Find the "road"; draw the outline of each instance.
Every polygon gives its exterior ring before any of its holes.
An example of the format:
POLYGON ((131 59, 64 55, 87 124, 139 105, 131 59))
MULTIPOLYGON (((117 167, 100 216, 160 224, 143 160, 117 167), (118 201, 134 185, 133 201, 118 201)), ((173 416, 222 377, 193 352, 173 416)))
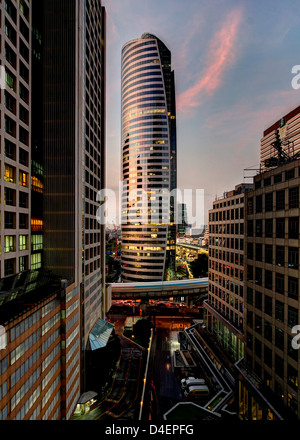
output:
POLYGON ((174 351, 180 349, 180 345, 178 341, 178 325, 172 322, 172 318, 162 321, 158 320, 151 350, 149 366, 149 373, 147 379, 147 385, 144 402, 144 407, 142 420, 163 420, 163 415, 173 406, 180 401, 182 401, 182 393, 179 380, 176 376, 174 371, 173 358, 174 351))
POLYGON ((145 366, 145 362, 147 351, 143 349, 122 335, 124 322, 124 317, 111 317, 115 325, 115 330, 120 338, 121 346, 121 354, 117 364, 111 388, 108 393, 98 402, 97 406, 88 413, 73 419, 80 420, 112 420, 116 419, 123 420, 138 420, 140 402, 145 366))

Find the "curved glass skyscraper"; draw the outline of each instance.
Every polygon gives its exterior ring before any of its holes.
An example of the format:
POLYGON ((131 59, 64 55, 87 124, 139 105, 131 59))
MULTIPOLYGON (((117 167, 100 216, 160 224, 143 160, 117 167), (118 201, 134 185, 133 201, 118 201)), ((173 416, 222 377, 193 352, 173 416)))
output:
POLYGON ((173 278, 175 274, 176 230, 174 219, 175 199, 169 199, 168 194, 177 187, 176 130, 176 115, 174 73, 171 69, 171 52, 155 35, 145 34, 141 38, 129 42, 122 48, 122 179, 123 183, 122 204, 122 281, 127 282, 160 281, 173 278))

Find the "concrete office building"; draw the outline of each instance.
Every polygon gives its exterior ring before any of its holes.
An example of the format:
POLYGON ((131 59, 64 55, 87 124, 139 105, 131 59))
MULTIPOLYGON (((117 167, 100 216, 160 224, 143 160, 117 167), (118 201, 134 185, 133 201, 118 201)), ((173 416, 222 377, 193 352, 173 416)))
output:
POLYGON ((123 184, 122 207, 122 276, 123 282, 144 281, 159 281, 172 278, 175 274, 176 242, 175 209, 177 200, 171 199, 170 206, 160 198, 177 187, 176 115, 174 73, 171 69, 171 52, 155 35, 145 34, 141 38, 129 42, 122 49, 122 177, 123 184))
MULTIPOLYGON (((245 287, 245 365, 254 371, 266 390, 265 395, 273 396, 284 417, 288 417, 292 414, 299 418, 300 412, 299 375, 299 350, 293 348, 292 342, 294 335, 291 328, 299 324, 299 312, 300 308, 299 297, 299 227, 300 209, 299 205, 300 165, 299 160, 294 160, 255 176, 254 181, 254 191, 247 194, 245 220, 246 224, 245 287), (282 408, 288 409, 287 414, 282 408)), ((244 403, 241 407, 241 413, 244 418, 250 418, 250 404, 244 403)), ((245 385, 247 376, 240 382, 245 385)), ((239 402, 243 401, 242 395, 239 402)), ((264 406, 261 401, 259 406, 264 406)))
POLYGON ((233 363, 244 356, 244 342, 243 338, 244 326, 244 243, 245 236, 244 223, 244 208, 245 194, 252 189, 252 184, 239 184, 235 189, 224 194, 224 196, 213 203, 213 209, 209 211, 209 283, 208 298, 204 303, 204 310, 205 324, 209 332, 215 335, 233 363))
POLYGON ((31 237, 30 214, 31 201, 30 196, 31 138, 31 116, 30 112, 31 104, 31 30, 30 18, 32 10, 28 1, 15 2, 11 0, 4 0, 1 5, 1 25, 0 29, 1 59, 1 64, 5 69, 5 89, 1 90, 0 114, 1 120, 0 130, 1 198, 2 203, 0 207, 1 221, 0 237, 1 241, 0 266, 0 278, 14 274, 29 268, 30 264, 30 245, 31 237))
MULTIPOLYGON (((2 175, 7 177, 1 187, 7 187, 15 192, 15 196, 9 199, 14 202, 6 209, 13 220, 5 234, 16 236, 12 242, 20 245, 14 254, 12 247, 2 262, 4 278, 1 282, 3 298, 13 295, 17 299, 19 295, 14 289, 44 272, 61 281, 64 293, 63 305, 52 298, 48 306, 56 312, 43 314, 41 323, 26 321, 27 336, 34 331, 43 332, 39 325, 45 325, 48 340, 49 372, 47 383, 43 383, 41 390, 47 390, 55 379, 59 389, 54 407, 45 414, 43 405, 37 406, 33 416, 26 399, 39 383, 37 377, 25 386, 26 393, 13 409, 8 405, 4 413, 8 419, 20 418, 59 418, 70 419, 81 393, 86 390, 87 359, 95 347, 90 344, 90 335, 94 338, 93 329, 105 314, 109 307, 105 294, 104 229, 96 222, 97 191, 105 186, 105 45, 105 11, 99 1, 68 0, 64 1, 50 0, 14 3, 8 0, 2 20, 6 19, 10 25, 23 30, 14 48, 16 58, 23 62, 25 51, 24 41, 25 28, 22 24, 26 17, 28 30, 28 74, 32 79, 27 98, 28 102, 28 149, 24 147, 25 136, 21 138, 23 125, 21 114, 21 100, 25 71, 18 77, 14 70, 15 80, 7 76, 8 83, 20 90, 20 96, 15 96, 16 104, 20 105, 20 122, 17 114, 8 116, 16 122, 16 132, 21 134, 15 138, 15 151, 27 150, 28 180, 21 172, 27 173, 21 160, 21 154, 15 156, 14 167, 10 156, 1 162, 15 169, 11 175, 8 168, 2 175), (62 362, 66 371, 58 379, 51 376, 53 362, 62 362), (18 209, 21 192, 26 194, 26 208, 18 209), (24 219, 27 214, 28 235, 18 219, 24 219), (7 179, 10 175, 20 176, 16 182, 7 179), (25 257, 26 265, 20 266, 20 257, 25 257), (58 340, 62 348, 59 360, 58 340), (20 412, 20 405, 25 405, 26 411, 20 412), (4 263, 8 257, 14 264, 4 263)), ((11 313, 9 326, 3 311, 1 324, 8 330, 8 342, 10 342, 10 329, 19 324, 23 326, 28 315, 26 306, 24 312, 20 309, 16 317, 11 313)), ((11 400, 18 387, 24 386, 22 377, 15 388, 10 387, 10 375, 13 369, 7 369, 5 391, 11 400)), ((29 373, 31 354, 23 352, 19 362, 25 375, 29 373)), ((20 338, 0 354, 10 360, 11 351, 18 343, 23 344, 20 338)), ((33 367, 39 367, 45 359, 41 356, 32 359, 33 367)), ((30 306, 39 310, 42 297, 30 302, 30 306)), ((13 32, 5 26, 5 33, 14 36, 13 32)), ((35 401, 41 404, 42 391, 35 401)), ((1 33, 4 28, 4 20, 1 24, 1 33)), ((11 110, 3 109, 4 114, 11 110)), ((30 282, 31 290, 35 284, 30 282)), ((1 140, 7 137, 4 133, 1 140)), ((8 138, 12 142, 10 132, 8 138)))

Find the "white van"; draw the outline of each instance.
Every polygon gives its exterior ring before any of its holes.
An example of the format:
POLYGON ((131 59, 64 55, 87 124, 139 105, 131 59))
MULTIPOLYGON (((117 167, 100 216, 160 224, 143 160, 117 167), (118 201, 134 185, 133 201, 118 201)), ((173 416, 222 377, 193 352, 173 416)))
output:
POLYGON ((191 386, 201 385, 205 385, 205 381, 204 379, 196 378, 189 378, 187 379, 183 379, 181 382, 181 386, 183 390, 191 386))
POLYGON ((187 380, 193 380, 196 378, 194 377, 189 377, 187 378, 183 378, 181 381, 181 386, 184 386, 187 380))
POLYGON ((200 385, 196 386, 192 386, 186 389, 186 391, 184 391, 184 397, 187 398, 203 398, 208 397, 210 393, 208 387, 205 385, 200 385))

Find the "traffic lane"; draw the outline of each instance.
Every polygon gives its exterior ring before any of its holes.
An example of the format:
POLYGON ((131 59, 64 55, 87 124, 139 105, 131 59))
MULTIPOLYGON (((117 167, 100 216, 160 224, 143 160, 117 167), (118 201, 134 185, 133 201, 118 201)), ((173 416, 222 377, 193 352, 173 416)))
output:
POLYGON ((155 352, 153 362, 153 381, 155 385, 156 396, 158 400, 158 417, 162 419, 163 414, 169 410, 173 405, 182 400, 181 388, 178 380, 174 372, 173 363, 173 359, 172 359, 174 351, 177 347, 176 338, 177 340, 177 333, 166 328, 157 328, 155 352))

